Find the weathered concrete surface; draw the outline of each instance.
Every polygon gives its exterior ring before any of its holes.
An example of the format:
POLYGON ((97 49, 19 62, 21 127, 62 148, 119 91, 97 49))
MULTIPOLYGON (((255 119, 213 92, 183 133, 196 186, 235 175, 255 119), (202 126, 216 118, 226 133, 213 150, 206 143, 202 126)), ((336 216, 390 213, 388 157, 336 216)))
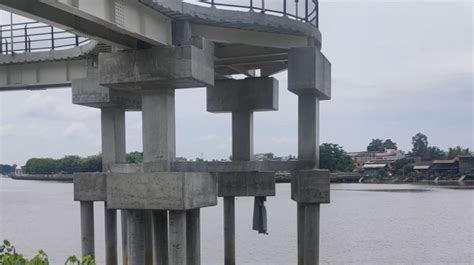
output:
POLYGON ((305 160, 309 160, 314 161, 316 169, 319 167, 319 150, 320 146, 319 142, 320 126, 320 102, 318 98, 306 95, 298 95, 298 159, 305 160))
POLYGON ((146 211, 133 210, 129 210, 127 215, 128 219, 128 235, 129 233, 128 242, 128 250, 129 256, 128 265, 145 265, 145 229, 146 211))
POLYGON ((74 201, 106 201, 106 183, 107 177, 106 173, 74 173, 74 201))
POLYGON ((169 211, 169 250, 168 254, 169 258, 169 265, 187 265, 187 252, 186 229, 186 211, 169 211))
POLYGON ((94 224, 94 205, 92 201, 81 201, 80 204, 81 229, 81 240, 82 256, 87 256, 89 255, 93 257, 95 256, 95 247, 94 224))
POLYGON ((187 253, 187 265, 201 265, 201 246, 200 242, 201 238, 200 233, 200 209, 194 209, 186 211, 186 231, 187 253))
POLYGON ((263 111, 278 110, 278 80, 271 77, 261 77, 257 78, 250 78, 239 80, 217 80, 214 87, 211 86, 207 88, 207 111, 216 113, 240 111, 263 111))
POLYGON ((101 108, 101 115, 102 155, 102 159, 103 171, 106 172, 108 171, 108 165, 112 163, 126 163, 126 139, 125 116, 125 109, 121 108, 114 108, 101 108))
MULTIPOLYGON (((183 162, 173 161, 170 166, 169 171, 176 172, 251 172, 258 171, 256 172, 275 171, 290 171, 308 169, 314 168, 315 162, 308 160, 295 160, 293 161, 244 161, 222 162, 183 162)), ((112 173, 130 173, 151 172, 168 171, 166 161, 156 161, 140 164, 111 164, 109 168, 112 173)))
POLYGON ((117 210, 113 209, 107 209, 107 204, 108 203, 104 202, 104 214, 105 222, 104 220, 105 234, 105 255, 106 265, 118 265, 117 248, 117 210))
POLYGON ((253 160, 254 156, 253 127, 253 112, 249 111, 233 111, 232 114, 232 161, 248 161, 253 160))
POLYGON ((123 209, 174 210, 185 210, 204 207, 213 206, 217 204, 217 182, 215 177, 208 173, 163 172, 155 173, 117 174, 113 174, 108 178, 107 189, 107 200, 109 208, 123 209))
POLYGON ((126 109, 126 110, 135 111, 141 110, 141 98, 139 94, 134 92, 124 91, 111 89, 100 85, 97 76, 96 78, 88 77, 89 78, 75 79, 72 82, 72 100, 74 104, 97 108, 110 107, 118 107, 126 109))
POLYGON ((153 236, 153 244, 154 248, 153 255, 154 253, 153 259, 155 265, 168 265, 168 212, 159 210, 157 211, 152 211, 153 236))
POLYGON ((331 65, 327 58, 320 52, 319 48, 313 47, 307 47, 303 48, 289 49, 288 76, 288 89, 292 92, 299 95, 314 95, 323 100, 327 100, 331 99, 331 65))
POLYGON ((330 203, 330 176, 329 171, 325 170, 305 170, 299 171, 292 172, 291 187, 291 199, 299 203, 311 204, 330 203))
POLYGON ((319 265, 319 237, 320 233, 319 229, 320 217, 320 204, 305 204, 304 209, 304 245, 304 265, 319 265))
POLYGON ((104 53, 99 55, 99 83, 104 86, 112 88, 132 90, 140 89, 183 88, 189 88, 214 85, 214 71, 213 44, 209 42, 204 42, 202 50, 195 46, 163 47, 159 47, 141 50, 134 50, 111 53, 104 53))
POLYGON ((224 265, 236 265, 236 255, 235 232, 235 197, 224 197, 224 265))
POLYGON ((251 197, 260 196, 275 196, 275 172, 226 172, 224 173, 218 173, 218 197, 232 197, 253 196, 251 197))

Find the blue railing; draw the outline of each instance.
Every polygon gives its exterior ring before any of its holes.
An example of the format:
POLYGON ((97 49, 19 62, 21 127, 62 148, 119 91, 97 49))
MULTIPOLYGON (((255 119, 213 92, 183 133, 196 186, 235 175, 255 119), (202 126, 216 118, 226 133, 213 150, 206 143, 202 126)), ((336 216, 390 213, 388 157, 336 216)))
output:
POLYGON ((199 2, 208 4, 214 7, 219 7, 231 9, 253 11, 288 17, 293 19, 311 24, 316 27, 319 27, 319 4, 318 0, 199 0, 199 2))
POLYGON ((38 22, 28 22, 24 23, 19 23, 4 25, 0 25, 0 54, 13 54, 27 52, 33 52, 64 49, 75 47, 89 41, 88 39, 67 31, 55 28, 51 26, 38 22))

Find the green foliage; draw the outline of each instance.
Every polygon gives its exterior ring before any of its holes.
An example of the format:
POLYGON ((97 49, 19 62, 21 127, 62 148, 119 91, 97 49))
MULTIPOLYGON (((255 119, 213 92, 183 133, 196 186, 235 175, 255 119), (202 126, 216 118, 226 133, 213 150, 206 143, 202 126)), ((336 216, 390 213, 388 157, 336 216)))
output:
POLYGON ((383 152, 385 151, 384 144, 383 146, 384 141, 381 139, 372 139, 372 140, 367 147, 367 151, 372 152, 383 152))
POLYGON ((427 136, 421 133, 417 133, 416 135, 412 137, 412 145, 413 143, 412 153, 416 156, 420 157, 424 157, 427 152, 428 148, 428 140, 427 136))
POLYGON ((25 166, 25 169, 26 173, 31 174, 52 174, 57 172, 57 164, 56 160, 49 158, 33 158, 28 160, 25 166))
POLYGON ((80 161, 80 165, 79 167, 81 172, 98 172, 102 171, 102 159, 101 155, 94 155, 81 159, 80 161))
POLYGON ((127 155, 127 159, 126 157, 127 163, 142 163, 143 161, 143 153, 141 152, 132 152, 128 154, 127 155))
POLYGON ((384 139, 372 139, 372 140, 367 147, 367 151, 372 152, 383 152, 387 150, 388 149, 398 149, 397 144, 390 139, 382 140, 384 139))
POLYGON ((66 156, 60 159, 55 160, 50 158, 32 158, 28 160, 25 166, 25 173, 30 174, 47 174, 64 173, 71 174, 77 172, 98 172, 102 171, 102 160, 101 155, 94 155, 89 157, 81 158, 78 156, 66 156))
POLYGON ((8 165, 0 164, 0 175, 8 175, 14 173, 15 170, 17 165, 13 164, 15 165, 8 165))
MULTIPOLYGON (((8 240, 4 240, 2 245, 0 245, 0 265, 50 265, 49 261, 48 256, 43 250, 38 250, 38 253, 30 260, 26 258, 21 254, 17 253, 15 248, 8 240)), ((82 262, 75 256, 71 256, 66 260, 65 265, 96 265, 95 261, 91 256, 87 256, 83 258, 82 262)))
POLYGON ((461 146, 457 146, 453 148, 449 148, 447 156, 448 156, 448 159, 453 159, 457 157, 457 156, 464 155, 470 155, 470 151, 469 148, 462 148, 461 146))
POLYGON ((329 170, 332 172, 336 171, 345 172, 351 172, 354 168, 354 164, 350 156, 344 151, 342 147, 336 144, 329 143, 325 143, 320 146, 320 168, 329 170))
POLYGON ((58 160, 57 160, 56 164, 58 168, 57 167, 56 172, 59 172, 71 174, 75 172, 81 172, 81 168, 80 166, 81 162, 81 158, 78 156, 66 156, 62 158, 58 160))
POLYGON ((395 175, 400 176, 404 176, 413 171, 413 166, 415 162, 416 161, 412 158, 403 158, 395 161, 394 161, 392 165, 395 175))
POLYGON ((427 148, 429 149, 428 150, 429 156, 431 160, 437 160, 446 159, 447 157, 446 152, 435 146, 431 146, 427 148))

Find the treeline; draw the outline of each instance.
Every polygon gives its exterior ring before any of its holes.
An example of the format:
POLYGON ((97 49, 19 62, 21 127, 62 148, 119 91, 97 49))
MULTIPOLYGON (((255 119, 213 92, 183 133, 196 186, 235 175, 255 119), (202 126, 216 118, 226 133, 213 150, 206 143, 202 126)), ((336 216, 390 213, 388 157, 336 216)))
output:
POLYGON ((13 174, 17 166, 17 165, 13 164, 15 165, 10 165, 0 164, 0 175, 8 175, 13 174))
POLYGON ((77 172, 98 172, 102 171, 102 160, 101 155, 95 155, 82 158, 78 156, 66 156, 60 159, 44 158, 33 158, 29 159, 24 167, 24 173, 29 174, 55 174, 59 173, 70 174, 77 172))

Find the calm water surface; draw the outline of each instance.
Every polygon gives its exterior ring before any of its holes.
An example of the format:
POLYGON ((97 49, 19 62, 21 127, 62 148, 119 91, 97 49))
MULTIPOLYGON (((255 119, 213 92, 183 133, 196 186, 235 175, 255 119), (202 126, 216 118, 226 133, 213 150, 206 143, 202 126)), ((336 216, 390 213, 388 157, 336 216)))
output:
MULTIPOLYGON (((328 264, 474 264, 474 190, 459 190, 430 186, 397 185, 345 184, 332 184, 332 204, 321 206, 321 264, 328 264)), ((14 243, 20 251, 31 257, 39 247, 49 253, 52 264, 62 264, 68 255, 80 253, 79 204, 73 201, 72 184, 28 181, 17 181, 0 177, 0 239, 6 238, 14 243)), ((290 200, 290 184, 277 185, 277 197, 269 198, 267 205, 269 221, 269 236, 262 236, 251 230, 252 199, 244 198, 237 199, 236 208, 237 263, 248 265, 284 265, 295 264, 296 256, 296 204, 290 200)), ((223 265, 223 244, 222 201, 219 201, 219 206, 202 210, 202 265, 223 265)), ((96 203, 96 245, 98 262, 103 260, 104 233, 103 228, 103 203, 96 203)))

